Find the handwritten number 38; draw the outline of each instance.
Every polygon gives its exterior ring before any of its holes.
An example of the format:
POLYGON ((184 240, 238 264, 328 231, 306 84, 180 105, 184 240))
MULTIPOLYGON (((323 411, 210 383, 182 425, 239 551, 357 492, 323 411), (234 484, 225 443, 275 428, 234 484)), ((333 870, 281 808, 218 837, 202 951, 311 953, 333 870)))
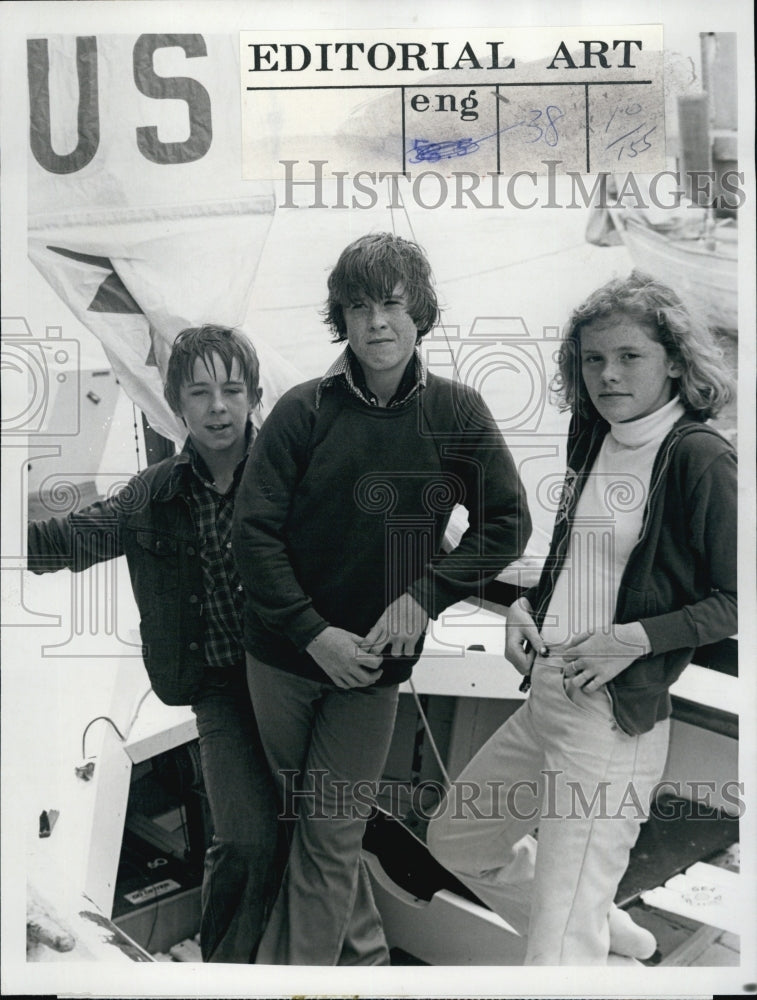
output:
POLYGON ((565 115, 558 106, 548 105, 544 113, 539 109, 531 109, 531 122, 522 123, 528 128, 539 132, 527 142, 535 143, 543 139, 548 146, 553 147, 558 144, 559 138, 555 123, 565 115), (546 117, 547 124, 538 124, 542 116, 546 117))

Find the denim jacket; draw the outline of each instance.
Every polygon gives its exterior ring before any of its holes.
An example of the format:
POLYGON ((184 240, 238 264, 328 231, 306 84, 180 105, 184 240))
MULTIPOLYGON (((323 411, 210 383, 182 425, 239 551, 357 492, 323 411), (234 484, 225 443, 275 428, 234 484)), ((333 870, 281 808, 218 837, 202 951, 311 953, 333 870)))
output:
MULTIPOLYGON (((614 619, 619 624, 640 621, 650 639, 651 652, 633 662, 607 684, 617 724, 628 734, 644 733, 671 713, 669 690, 699 647, 732 636, 737 630, 737 474, 735 450, 718 432, 687 412, 680 418, 662 442, 654 462, 641 531, 621 578, 614 619)), ((568 470, 547 560, 537 586, 527 593, 537 627, 541 626, 565 558, 577 502, 610 425, 598 418, 583 422, 574 417, 569 431, 568 470)))
POLYGON ((39 574, 66 568, 78 573, 99 562, 125 554, 139 613, 144 662, 154 691, 161 700, 169 705, 191 704, 200 692, 207 669, 203 648, 204 626, 202 614, 203 588, 198 541, 183 488, 186 453, 181 453, 146 469, 131 480, 118 494, 66 516, 28 524, 28 569, 39 574))

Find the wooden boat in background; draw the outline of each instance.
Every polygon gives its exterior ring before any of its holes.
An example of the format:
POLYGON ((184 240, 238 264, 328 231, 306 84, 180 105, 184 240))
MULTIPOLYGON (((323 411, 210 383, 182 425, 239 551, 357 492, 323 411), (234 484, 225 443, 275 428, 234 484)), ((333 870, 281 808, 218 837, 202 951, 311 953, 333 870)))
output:
MULTIPOLYGON (((738 168, 737 131, 738 124, 735 33, 701 33, 702 91, 678 97, 678 134, 674 142, 678 193, 672 207, 661 207, 656 196, 645 197, 643 204, 621 198, 618 207, 603 208, 588 222, 587 241, 608 246, 620 240, 626 247, 635 266, 672 287, 689 304, 703 315, 712 329, 735 336, 738 328, 738 198, 733 198, 734 175, 738 168)), ((637 185, 644 183, 642 177, 636 176, 637 185)), ((625 190, 619 179, 617 188, 625 190)))
POLYGON ((737 225, 735 219, 726 219, 695 228, 687 224, 657 225, 648 221, 643 210, 620 210, 609 213, 615 228, 629 252, 635 267, 648 272, 677 291, 692 308, 704 316, 711 328, 736 335, 738 326, 738 260, 737 225))

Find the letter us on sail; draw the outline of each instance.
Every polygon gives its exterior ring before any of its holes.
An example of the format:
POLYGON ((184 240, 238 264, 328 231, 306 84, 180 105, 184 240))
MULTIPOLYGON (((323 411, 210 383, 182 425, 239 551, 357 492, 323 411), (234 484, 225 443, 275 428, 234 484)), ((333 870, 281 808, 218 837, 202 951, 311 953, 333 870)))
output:
MULTIPOLYGON (((77 36, 69 58, 74 61, 78 92, 76 110, 71 105, 71 94, 51 94, 51 70, 48 38, 27 39, 27 60, 30 103, 30 143, 32 154, 41 167, 54 174, 73 174, 92 163, 97 156, 103 129, 100 104, 102 70, 98 58, 98 39, 94 36, 77 36), (76 142, 61 150, 59 137, 63 125, 69 126, 75 114, 76 142), (65 117, 65 122, 55 122, 54 113, 65 117)), ((182 138, 169 141, 160 137, 158 124, 147 121, 134 129, 134 142, 139 152, 146 160, 159 165, 188 163, 201 159, 209 151, 213 138, 211 99, 206 87, 190 74, 192 60, 205 60, 208 56, 206 41, 201 34, 142 34, 136 38, 132 52, 131 75, 135 89, 145 97, 159 101, 182 101, 186 107, 185 124, 181 126, 182 138), (156 53, 167 48, 180 48, 187 63, 187 72, 176 76, 165 76, 156 70, 156 53)), ((129 80, 118 80, 119 86, 129 85, 129 80)), ((67 67, 69 78, 74 79, 72 68, 67 67)), ((109 128, 118 127, 118 123, 108 123, 109 128)))

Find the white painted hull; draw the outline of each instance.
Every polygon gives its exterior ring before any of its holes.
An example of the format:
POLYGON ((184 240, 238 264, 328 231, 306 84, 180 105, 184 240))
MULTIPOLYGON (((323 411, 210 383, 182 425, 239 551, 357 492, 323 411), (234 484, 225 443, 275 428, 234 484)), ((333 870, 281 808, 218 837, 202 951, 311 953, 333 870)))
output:
POLYGON ((667 232, 659 231, 631 215, 611 213, 619 233, 636 266, 669 285, 690 305, 705 316, 709 325, 714 329, 735 333, 738 328, 738 266, 736 242, 717 238, 680 239, 667 232))

